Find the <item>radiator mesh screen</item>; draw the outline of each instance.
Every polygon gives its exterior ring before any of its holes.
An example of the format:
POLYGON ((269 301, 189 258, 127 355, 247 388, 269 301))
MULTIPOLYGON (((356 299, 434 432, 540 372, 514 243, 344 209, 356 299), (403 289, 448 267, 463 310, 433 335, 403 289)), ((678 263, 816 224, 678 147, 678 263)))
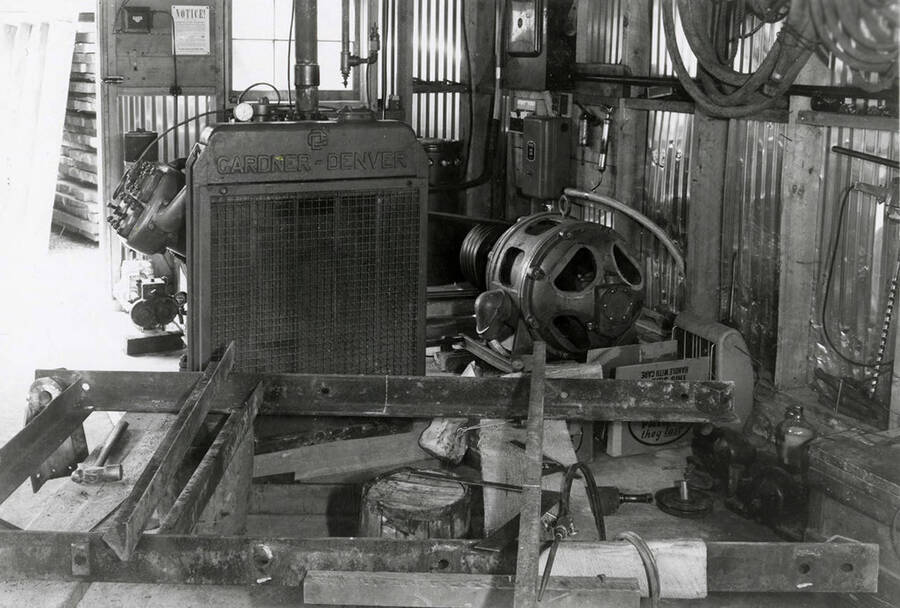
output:
POLYGON ((212 346, 235 341, 237 348, 236 370, 259 372, 415 374, 418 355, 416 334, 419 312, 419 205, 417 189, 392 189, 375 191, 294 193, 212 197, 211 204, 211 287, 210 334, 212 346))

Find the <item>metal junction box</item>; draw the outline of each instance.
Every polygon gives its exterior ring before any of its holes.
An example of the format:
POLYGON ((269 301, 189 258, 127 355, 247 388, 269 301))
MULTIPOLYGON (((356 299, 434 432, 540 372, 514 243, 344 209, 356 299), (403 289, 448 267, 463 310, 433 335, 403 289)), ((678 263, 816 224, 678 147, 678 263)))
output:
POLYGON ((200 370, 215 350, 234 340, 238 349, 234 368, 242 371, 386 374, 424 374, 425 272, 428 161, 412 130, 401 122, 372 120, 370 113, 355 112, 336 122, 324 121, 223 124, 207 129, 188 165, 189 210, 188 223, 190 370, 200 370))
POLYGON ((507 35, 507 58, 504 73, 504 84, 506 88, 538 91, 568 89, 574 88, 573 76, 576 43, 573 0, 510 0, 506 27, 507 35))
POLYGON ((522 174, 520 187, 524 195, 540 199, 556 199, 568 184, 570 163, 569 159, 572 135, 568 119, 560 117, 531 117, 524 118, 522 141, 522 174))

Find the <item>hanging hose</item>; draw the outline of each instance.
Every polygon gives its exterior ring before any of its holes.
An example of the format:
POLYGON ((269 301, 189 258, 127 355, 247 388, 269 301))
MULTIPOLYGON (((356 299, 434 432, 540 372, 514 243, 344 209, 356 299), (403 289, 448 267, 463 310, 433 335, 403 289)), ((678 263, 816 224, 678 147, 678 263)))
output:
POLYGON ((769 108, 778 102, 799 74, 814 49, 811 38, 814 34, 806 9, 807 0, 792 0, 791 8, 774 45, 757 71, 751 74, 739 72, 720 61, 718 52, 708 34, 710 19, 708 3, 679 0, 678 6, 682 19, 682 27, 691 49, 697 57, 702 88, 695 83, 686 69, 677 42, 674 19, 674 0, 662 0, 663 25, 666 37, 666 45, 679 81, 700 109, 710 115, 729 118, 741 118, 769 108), (735 88, 724 93, 719 86, 735 88))
POLYGON ((685 263, 681 252, 665 231, 645 215, 617 200, 606 196, 570 188, 566 188, 559 202, 560 210, 568 207, 568 201, 566 197, 579 198, 614 209, 629 217, 651 232, 666 248, 673 258, 680 272, 684 275, 685 269, 685 263))
POLYGON ((853 2, 846 0, 819 0, 810 3, 810 15, 819 41, 826 50, 841 61, 853 72, 861 76, 858 85, 869 90, 882 90, 894 86, 893 79, 897 76, 898 58, 898 48, 895 37, 898 23, 891 4, 877 5, 870 3, 862 11, 859 1, 853 2), (876 73, 886 77, 874 84, 866 76, 871 73, 876 73))

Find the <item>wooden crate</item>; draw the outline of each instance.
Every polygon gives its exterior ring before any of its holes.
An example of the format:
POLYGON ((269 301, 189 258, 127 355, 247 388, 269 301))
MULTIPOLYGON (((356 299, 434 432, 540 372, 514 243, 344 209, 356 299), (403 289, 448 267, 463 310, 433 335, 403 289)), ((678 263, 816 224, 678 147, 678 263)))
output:
POLYGON ((900 502, 900 429, 869 434, 851 433, 834 435, 817 440, 810 448, 809 482, 811 487, 807 540, 820 541, 836 536, 841 536, 863 542, 879 543, 880 548, 879 597, 891 601, 900 598, 900 502))

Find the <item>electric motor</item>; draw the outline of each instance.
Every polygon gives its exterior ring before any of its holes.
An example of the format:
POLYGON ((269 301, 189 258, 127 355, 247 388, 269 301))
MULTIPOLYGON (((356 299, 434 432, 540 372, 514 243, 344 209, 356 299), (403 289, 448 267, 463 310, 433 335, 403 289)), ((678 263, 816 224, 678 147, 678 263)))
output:
MULTIPOLYGON (((640 312, 643 299, 643 276, 623 237, 612 229, 597 223, 581 221, 553 213, 539 213, 522 219, 503 233, 491 249, 484 272, 487 290, 478 297, 475 306, 477 334, 486 340, 502 342, 517 332, 523 324, 532 338, 542 339, 559 355, 580 355, 590 349, 611 346, 632 327, 640 312)), ((479 268, 474 261, 467 268, 479 268)), ((478 277, 470 277, 474 284, 478 277)))

